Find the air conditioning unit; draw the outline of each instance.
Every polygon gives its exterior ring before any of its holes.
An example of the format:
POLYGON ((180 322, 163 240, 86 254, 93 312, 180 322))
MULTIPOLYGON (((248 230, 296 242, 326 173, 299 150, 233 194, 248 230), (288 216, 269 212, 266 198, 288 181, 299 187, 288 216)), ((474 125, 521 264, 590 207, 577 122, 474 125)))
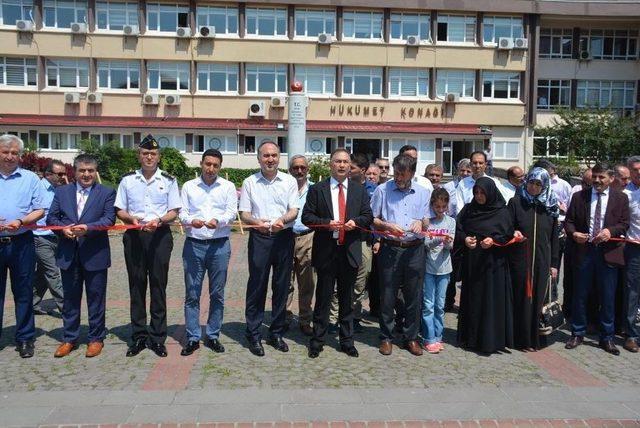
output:
POLYGON ((98 104, 102 103, 102 93, 94 92, 88 92, 87 95, 87 102, 93 104, 98 104))
POLYGON ((275 97, 271 97, 270 103, 271 107, 276 108, 284 108, 286 103, 287 97, 283 96, 273 96, 275 97))
POLYGON ((514 39, 513 40, 513 48, 516 49, 528 49, 528 39, 524 38, 516 38, 514 39))
POLYGON ((173 106, 180 105, 181 101, 181 99, 180 95, 172 94, 165 96, 165 104, 168 105, 173 106))
POLYGON ((148 93, 143 95, 143 104, 148 105, 158 105, 159 103, 159 94, 148 93))
POLYGON ((513 49, 513 38, 501 37, 498 40, 498 46, 497 44, 498 49, 503 50, 508 50, 513 49))
POLYGON ((447 103, 455 103, 459 102, 459 94, 455 93, 446 93, 444 98, 444 102, 447 103))
POLYGON ((322 33, 318 35, 318 44, 324 45, 328 45, 332 44, 334 40, 332 35, 327 33, 322 33))
POLYGON ((16 29, 21 32, 33 32, 35 27, 33 21, 29 20, 17 20, 16 23, 16 29))
POLYGON ((178 27, 176 30, 176 36, 180 38, 187 38, 191 37, 191 28, 189 27, 178 27))
POLYGON ((216 34, 215 27, 211 26, 201 26, 199 29, 199 33, 200 37, 205 38, 214 38, 216 34))
POLYGON ((590 52, 587 50, 581 50, 579 53, 579 59, 582 60, 590 60, 591 58, 590 52))
POLYGON ((411 35, 413 36, 408 36, 406 42, 407 46, 419 46, 420 44, 420 38, 417 36, 415 36, 411 35))
POLYGON ((80 101, 80 95, 79 93, 71 92, 66 92, 68 93, 64 93, 64 99, 65 103, 72 104, 78 104, 80 101))
POLYGON ((126 36, 135 36, 139 35, 139 26, 135 25, 125 25, 123 28, 123 34, 126 36))
POLYGON ((249 111, 249 116, 258 117, 264 117, 265 115, 266 106, 265 105, 265 101, 252 101, 250 102, 249 111))
POLYGON ((74 22, 75 23, 71 23, 71 27, 70 28, 72 33, 79 34, 86 34, 87 32, 87 25, 86 23, 82 23, 74 22))

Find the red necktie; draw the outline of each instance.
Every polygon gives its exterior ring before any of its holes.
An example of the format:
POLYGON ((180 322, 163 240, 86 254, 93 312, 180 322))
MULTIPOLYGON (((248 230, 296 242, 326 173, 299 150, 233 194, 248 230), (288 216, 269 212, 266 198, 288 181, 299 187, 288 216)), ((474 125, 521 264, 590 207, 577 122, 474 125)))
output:
MULTIPOLYGON (((345 221, 346 211, 346 202, 344 192, 344 187, 342 183, 339 183, 338 186, 339 190, 338 197, 339 216, 339 220, 343 225, 345 221)), ((346 232, 343 226, 340 230, 339 228, 338 243, 340 245, 344 245, 345 235, 346 232)))

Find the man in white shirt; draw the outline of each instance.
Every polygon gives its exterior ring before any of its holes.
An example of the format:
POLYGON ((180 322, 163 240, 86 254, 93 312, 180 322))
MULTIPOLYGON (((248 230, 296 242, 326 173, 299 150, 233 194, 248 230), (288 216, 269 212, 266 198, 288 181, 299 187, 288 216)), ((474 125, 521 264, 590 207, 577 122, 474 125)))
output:
POLYGON ((181 222, 186 225, 186 238, 182 253, 185 282, 185 301, 184 305, 187 343, 181 352, 183 356, 191 355, 199 346, 201 336, 200 315, 200 298, 204 276, 208 271, 210 304, 206 328, 207 346, 217 353, 225 352, 224 346, 218 341, 222 325, 224 308, 224 293, 231 250, 229 239, 232 224, 237 214, 237 196, 234 184, 218 175, 223 159, 222 155, 218 150, 210 149, 203 153, 201 163, 201 176, 185 183, 181 192, 182 208, 179 215, 181 222))
POLYGON ((260 329, 264 319, 264 311, 270 272, 273 267, 272 294, 272 310, 269 342, 277 351, 288 352, 288 346, 283 338, 286 328, 286 305, 293 262, 294 240, 292 226, 297 216, 299 203, 297 182, 291 175, 278 171, 280 153, 277 144, 271 141, 265 141, 258 147, 257 154, 261 170, 245 179, 242 186, 239 207, 241 221, 251 226, 248 248, 248 257, 249 277, 247 285, 245 314, 246 322, 246 335, 251 353, 260 357, 265 356, 260 329))
MULTIPOLYGON (((477 179, 481 177, 486 176, 485 172, 487 167, 487 161, 485 152, 481 151, 476 151, 471 154, 470 159, 472 175, 460 181, 456 190, 456 215, 461 211, 463 207, 473 199, 473 188, 477 179)), ((508 200, 509 196, 504 187, 499 180, 493 177, 489 177, 495 181, 496 185, 506 202, 508 200)))
POLYGON ((627 167, 630 173, 630 182, 627 186, 627 189, 633 191, 640 189, 640 156, 633 156, 627 159, 627 167))
MULTIPOLYGON (((414 182, 426 188, 429 192, 429 197, 434 188, 430 180, 422 175, 416 174, 413 178, 413 182, 414 182)), ((401 147, 399 151, 399 155, 405 154, 417 160, 418 160, 418 152, 416 147, 411 145, 406 145, 401 147)))
POLYGON ((518 166, 511 166, 507 171, 507 183, 503 184, 505 190, 505 194, 509 197, 504 199, 507 204, 509 200, 514 197, 518 187, 524 182, 525 178, 525 174, 523 169, 518 166))
POLYGON ((634 353, 639 351, 638 341, 640 336, 640 329, 636 322, 636 318, 640 305, 640 187, 632 188, 636 182, 640 185, 640 156, 635 156, 628 159, 627 163, 631 176, 632 182, 630 182, 624 192, 629 197, 630 226, 627 232, 627 237, 631 242, 627 242, 625 246, 625 255, 626 281, 624 289, 624 328, 627 338, 624 344, 624 349, 634 353))

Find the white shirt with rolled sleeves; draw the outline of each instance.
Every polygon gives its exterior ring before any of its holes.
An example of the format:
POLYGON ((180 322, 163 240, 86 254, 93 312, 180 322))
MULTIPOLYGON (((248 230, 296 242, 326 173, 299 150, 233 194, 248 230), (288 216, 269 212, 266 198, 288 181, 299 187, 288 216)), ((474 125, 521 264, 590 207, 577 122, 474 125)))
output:
POLYGON ((181 192, 182 207, 179 216, 181 223, 190 224, 194 220, 200 220, 207 222, 213 219, 217 221, 216 229, 210 229, 205 226, 201 228, 185 227, 187 237, 204 240, 228 237, 231 231, 231 225, 237 216, 237 196, 235 186, 230 181, 218 176, 214 182, 209 186, 199 177, 186 182, 183 186, 181 192))
MULTIPOLYGON (((550 185, 558 201, 564 205, 568 210, 568 208, 572 194, 572 187, 568 182, 557 176, 550 179, 550 185)), ((559 217, 559 221, 564 221, 566 215, 561 213, 559 217)))
MULTIPOLYGON (((473 199, 473 190, 476 180, 473 176, 468 176, 459 182, 456 191, 456 207, 458 214, 462 209, 463 207, 473 199)), ((484 175, 484 176, 492 179, 496 184, 497 189, 502 195, 506 202, 510 199, 511 195, 509 193, 498 179, 490 176, 484 175)))
MULTIPOLYGON (((289 209, 293 208, 300 209, 298 199, 298 191, 296 179, 288 174, 278 171, 276 177, 271 181, 267 180, 260 171, 244 179, 242 184, 241 193, 239 204, 239 211, 244 212, 249 212, 251 216, 257 219, 264 219, 273 222, 284 215, 289 209)), ((285 224, 285 228, 292 227, 294 221, 285 224)))
POLYGON ((127 211, 131 216, 135 217, 144 222, 160 218, 165 215, 168 211, 181 208, 181 203, 177 180, 166 173, 158 169, 148 182, 140 169, 123 177, 118 187, 115 204, 115 208, 127 211))
POLYGON ((628 186, 624 191, 627 195, 629 200, 630 218, 630 226, 627 232, 627 238, 636 241, 640 241, 640 189, 636 190, 631 190, 628 186))

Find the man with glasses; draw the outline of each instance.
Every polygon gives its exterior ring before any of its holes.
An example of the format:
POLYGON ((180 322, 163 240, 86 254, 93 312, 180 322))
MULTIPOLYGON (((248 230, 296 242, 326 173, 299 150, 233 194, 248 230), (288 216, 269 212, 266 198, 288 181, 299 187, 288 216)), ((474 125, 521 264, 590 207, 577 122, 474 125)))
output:
POLYGON ((379 180, 378 184, 382 184, 389 180, 389 176, 390 164, 388 159, 382 158, 380 158, 376 160, 376 164, 380 170, 380 173, 379 180))

